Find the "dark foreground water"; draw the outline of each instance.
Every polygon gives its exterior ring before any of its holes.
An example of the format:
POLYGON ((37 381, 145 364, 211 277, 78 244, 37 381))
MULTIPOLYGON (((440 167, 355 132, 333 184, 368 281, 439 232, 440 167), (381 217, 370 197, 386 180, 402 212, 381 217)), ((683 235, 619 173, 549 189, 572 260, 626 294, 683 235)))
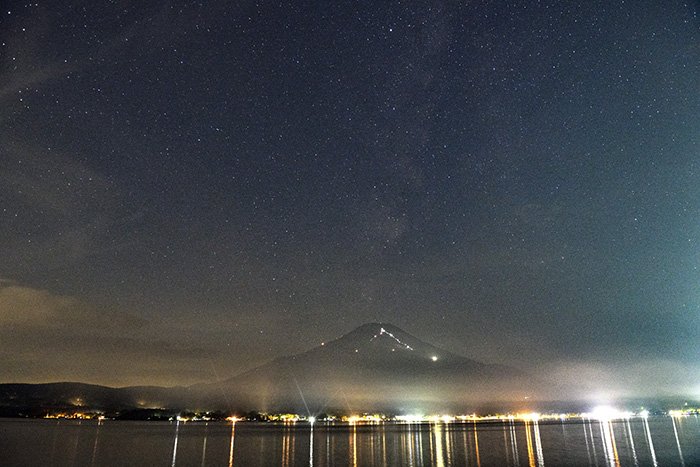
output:
POLYGON ((656 417, 608 422, 580 421, 527 423, 522 422, 405 424, 390 423, 370 425, 326 424, 322 423, 282 425, 247 423, 139 422, 0 419, 0 466, 112 466, 321 466, 332 465, 368 466, 377 465, 400 466, 544 466, 571 465, 594 466, 645 466, 700 465, 700 422, 696 416, 682 418, 656 417))

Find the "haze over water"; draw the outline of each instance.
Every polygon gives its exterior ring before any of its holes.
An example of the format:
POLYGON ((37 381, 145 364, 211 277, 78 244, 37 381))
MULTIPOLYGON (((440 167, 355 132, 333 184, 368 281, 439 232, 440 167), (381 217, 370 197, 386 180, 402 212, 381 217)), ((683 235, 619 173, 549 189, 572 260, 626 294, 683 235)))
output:
POLYGON ((594 466, 699 465, 700 458, 700 421, 697 416, 673 418, 664 416, 602 422, 593 420, 557 422, 531 422, 509 421, 486 423, 463 422, 410 424, 394 423, 370 424, 296 424, 140 422, 47 420, 27 420, 9 419, 0 421, 0 465, 96 466, 100 465, 161 466, 347 466, 377 465, 394 466, 530 466, 585 465, 594 466))

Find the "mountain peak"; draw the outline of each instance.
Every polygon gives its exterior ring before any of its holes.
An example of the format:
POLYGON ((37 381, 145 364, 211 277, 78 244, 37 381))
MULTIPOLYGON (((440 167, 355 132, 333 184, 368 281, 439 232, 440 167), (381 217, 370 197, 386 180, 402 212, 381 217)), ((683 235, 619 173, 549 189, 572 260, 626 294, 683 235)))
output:
POLYGON ((390 324, 391 323, 375 322, 369 322, 361 325, 354 329, 351 333, 360 331, 365 332, 377 332, 380 328, 385 327, 391 328, 398 329, 397 327, 390 324))
POLYGON ((371 322, 363 324, 346 334, 347 335, 353 334, 358 334, 374 336, 376 334, 381 334, 389 332, 393 334, 408 335, 405 331, 398 327, 390 323, 382 322, 371 322))
POLYGON ((252 406, 267 407, 271 404, 289 404, 303 395, 306 403, 312 400, 323 406, 332 405, 345 406, 352 400, 365 406, 390 402, 396 406, 402 406, 408 402, 437 398, 441 400, 450 398, 465 399, 464 388, 469 388, 472 396, 479 394, 496 394, 505 378, 511 378, 515 373, 512 369, 471 360, 424 341, 389 323, 371 322, 363 324, 338 338, 323 343, 302 353, 278 358, 266 364, 243 373, 212 387, 214 393, 234 394, 242 400, 251 401, 252 406))
POLYGON ((369 334, 375 334, 380 333, 382 329, 389 332, 403 334, 407 334, 404 330, 390 323, 384 322, 370 322, 361 325, 351 331, 346 335, 358 333, 369 334))
POLYGON ((323 344, 324 348, 332 348, 340 352, 347 352, 357 354, 363 354, 372 353, 377 359, 389 353, 393 356, 405 355, 413 358, 426 359, 434 361, 441 360, 445 357, 453 357, 451 353, 423 341, 392 324, 383 322, 370 322, 362 325, 337 339, 323 344))

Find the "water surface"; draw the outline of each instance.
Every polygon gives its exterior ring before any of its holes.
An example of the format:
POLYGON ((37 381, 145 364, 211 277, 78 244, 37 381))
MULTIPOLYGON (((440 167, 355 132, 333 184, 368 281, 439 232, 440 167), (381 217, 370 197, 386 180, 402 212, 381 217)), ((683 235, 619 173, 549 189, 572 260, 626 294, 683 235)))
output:
POLYGON ((220 422, 147 422, 0 419, 0 465, 19 466, 272 466, 537 466, 579 465, 584 466, 700 466, 700 421, 697 416, 685 417, 655 417, 601 422, 593 420, 533 422, 509 421, 484 423, 464 422, 407 424, 393 423, 369 424, 280 424, 239 422, 235 424, 220 422))

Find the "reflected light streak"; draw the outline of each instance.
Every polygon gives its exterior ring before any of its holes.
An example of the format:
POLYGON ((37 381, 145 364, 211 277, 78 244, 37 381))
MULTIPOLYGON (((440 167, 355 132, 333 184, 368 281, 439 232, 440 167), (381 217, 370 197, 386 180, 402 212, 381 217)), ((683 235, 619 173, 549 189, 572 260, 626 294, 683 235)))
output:
POLYGON ((326 463, 330 463, 331 455, 330 433, 330 432, 327 427, 324 433, 326 433, 325 454, 325 459, 326 463))
POLYGON ((597 451, 596 449, 592 426, 590 419, 587 422, 590 439, 591 446, 593 457, 594 462, 596 466, 598 465, 597 458, 597 451))
POLYGON ((586 421, 584 420, 582 424, 583 426, 586 449, 588 460, 588 464, 591 465, 592 463, 590 449, 587 430, 586 429, 586 421))
POLYGON ((416 430, 416 434, 418 441, 418 448, 417 452, 419 452, 421 457, 420 458, 421 464, 422 462, 423 444, 422 431, 420 428, 416 430))
POLYGON ((527 446, 528 456, 528 463, 529 467, 535 467, 535 458, 531 434, 530 430, 529 421, 525 419, 525 426, 527 446))
POLYGON ((629 419, 626 420, 626 425, 628 437, 630 442, 630 444, 633 460, 635 466, 639 466, 637 457, 636 450, 634 443, 633 435, 631 429, 631 425, 629 419))
POLYGON ((603 429, 603 422, 599 422, 600 436, 601 436, 602 444, 604 452, 604 457, 609 466, 610 464, 610 449, 611 451, 609 444, 608 439, 605 435, 603 429))
POLYGON ((462 431, 463 435, 464 448, 466 463, 466 465, 469 465, 470 461, 470 456, 469 441, 467 437, 467 430, 465 426, 465 429, 462 431))
POLYGON ((205 426, 205 431, 202 449, 202 457, 201 466, 204 467, 205 465, 206 453, 207 439, 208 423, 206 423, 205 426))
POLYGON ((619 458, 615 441, 613 427, 611 421, 599 421, 602 440, 607 463, 612 467, 620 467, 619 458))
POLYGON ((98 420, 95 438, 92 454, 91 461, 91 466, 95 465, 96 456, 98 447, 98 443, 100 427, 102 422, 101 420, 98 420))
POLYGON ((282 458, 282 466, 285 467, 291 465, 292 455, 292 445, 293 441, 291 431, 293 429, 285 424, 283 435, 282 458))
POLYGON ((436 461, 435 460, 435 453, 433 437, 432 428, 430 429, 428 439, 429 443, 430 461, 430 465, 434 465, 436 461))
POLYGON ((647 438, 647 440, 652 458, 653 465, 654 467, 658 467, 658 464, 652 439, 648 423, 648 419, 649 418, 645 417, 643 419, 644 427, 647 438))
POLYGON ((453 433, 446 424, 445 429, 445 450, 448 467, 449 466, 453 465, 452 456, 452 447, 451 438, 453 433))
POLYGON ((612 422, 608 422, 608 423, 610 430, 610 436, 613 450, 615 465, 618 467, 620 466, 620 464, 618 452, 615 438, 614 429, 612 422))
POLYGON ((282 453, 281 466, 283 467, 287 467, 288 465, 288 441, 289 441, 287 433, 287 427, 285 426, 283 427, 282 442, 282 453))
POLYGON ((173 448, 173 452, 171 466, 174 467, 176 464, 177 448, 178 444, 179 430, 180 421, 179 418, 176 422, 176 427, 174 443, 173 448))
POLYGON ((474 433, 475 449, 477 465, 479 467, 481 467, 480 456, 477 429, 476 420, 474 420, 474 433))
POLYGON ((353 467, 357 467, 358 463, 357 462, 357 425, 353 423, 352 440, 352 463, 353 467))
POLYGON ((314 426, 315 418, 311 416, 310 421, 310 433, 309 438, 310 436, 309 455, 309 467, 313 467, 314 442, 314 426))
POLYGON ((681 466, 685 467, 685 463, 680 444, 677 430, 675 417, 671 417, 675 438, 677 448, 679 455, 681 466))
POLYGON ((506 464, 511 465, 510 453, 510 449, 508 439, 508 435, 506 432, 506 422, 503 422, 503 436, 504 448, 506 460, 506 464))
MULTIPOLYGON (((81 431, 77 431, 75 437, 75 441, 70 452, 70 464, 73 465, 75 464, 75 458, 77 454, 77 450, 80 438, 81 431)), ((82 425, 82 420, 78 420, 78 426, 82 425)))
POLYGON ((512 418, 510 422, 511 444, 512 452, 513 453, 514 465, 520 465, 519 459, 519 455, 517 441, 517 436, 515 422, 512 418))
POLYGON ((382 460, 384 465, 387 465, 387 461, 386 442, 386 429, 384 425, 381 426, 382 454, 382 460))
POLYGON ((290 456, 289 460, 290 464, 294 464, 295 454, 296 443, 295 440, 296 435, 296 431, 292 425, 289 430, 289 446, 290 452, 289 456, 290 456))
POLYGON ((536 448, 538 467, 544 467, 544 461, 542 448, 539 428, 538 419, 533 419, 534 439, 536 448))
POLYGON ((408 455, 408 465, 413 467, 414 463, 414 451, 416 443, 416 434, 414 430, 413 432, 409 426, 409 434, 408 438, 405 443, 404 442, 405 437, 402 437, 402 443, 407 445, 408 455))
POLYGON ((436 461, 434 465, 441 467, 445 467, 443 449, 442 430, 441 425, 435 423, 433 430, 434 435, 435 439, 435 448, 436 461))
MULTIPOLYGON (((412 444, 411 439, 406 440, 404 436, 403 435, 400 439, 400 448, 402 452, 407 452, 408 461, 408 465, 412 465, 412 444)), ((410 429, 407 433, 411 434, 410 429)))
POLYGON ((229 458, 228 466, 233 467, 234 459, 234 452, 235 430, 235 426, 236 422, 234 419, 232 422, 232 426, 230 439, 229 458))

